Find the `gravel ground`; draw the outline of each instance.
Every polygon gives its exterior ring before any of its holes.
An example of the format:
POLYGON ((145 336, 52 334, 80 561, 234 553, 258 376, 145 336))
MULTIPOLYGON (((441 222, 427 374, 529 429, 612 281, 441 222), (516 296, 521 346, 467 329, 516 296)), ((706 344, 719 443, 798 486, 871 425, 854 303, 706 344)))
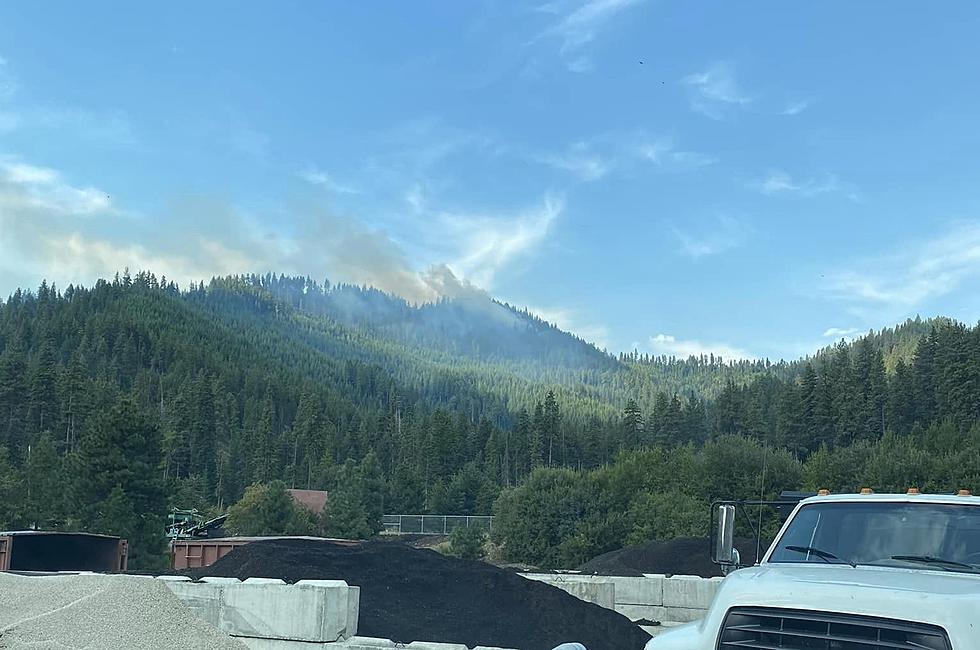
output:
POLYGON ((4 650, 70 650, 84 648, 88 650, 170 650, 176 648, 184 650, 244 650, 245 646, 194 616, 161 581, 149 578, 117 575, 108 576, 98 575, 31 577, 0 573, 0 647, 4 650))

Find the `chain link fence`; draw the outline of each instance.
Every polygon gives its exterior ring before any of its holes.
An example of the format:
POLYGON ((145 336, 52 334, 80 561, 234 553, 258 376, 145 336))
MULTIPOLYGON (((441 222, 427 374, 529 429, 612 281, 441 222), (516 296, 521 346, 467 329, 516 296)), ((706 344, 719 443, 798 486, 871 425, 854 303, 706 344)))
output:
POLYGON ((383 516, 384 533, 393 534, 448 534, 457 527, 479 527, 491 532, 493 516, 441 515, 409 515, 393 514, 383 516))

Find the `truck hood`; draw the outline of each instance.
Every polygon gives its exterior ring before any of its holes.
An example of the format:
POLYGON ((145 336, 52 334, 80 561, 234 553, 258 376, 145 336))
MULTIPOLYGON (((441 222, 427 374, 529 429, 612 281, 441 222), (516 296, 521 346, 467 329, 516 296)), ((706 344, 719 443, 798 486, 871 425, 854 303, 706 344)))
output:
POLYGON ((736 588, 745 596, 757 589, 770 606, 777 606, 775 600, 819 602, 818 598, 828 592, 836 593, 835 600, 845 593, 852 602, 863 598, 878 599, 892 593, 901 603, 910 604, 909 598, 954 602, 963 597, 975 604, 980 596, 980 575, 946 571, 864 566, 853 567, 834 564, 793 564, 767 564, 733 572, 723 583, 723 587, 736 588), (779 593, 773 593, 773 587, 779 585, 779 593))
POLYGON ((880 617, 942 626, 947 631, 954 650, 975 650, 980 633, 980 575, 928 570, 861 566, 856 568, 834 564, 801 564, 766 564, 733 572, 722 582, 706 615, 701 621, 676 631, 676 636, 669 631, 653 639, 647 647, 653 650, 708 650, 716 647, 718 633, 729 608, 751 606, 823 611, 880 617))

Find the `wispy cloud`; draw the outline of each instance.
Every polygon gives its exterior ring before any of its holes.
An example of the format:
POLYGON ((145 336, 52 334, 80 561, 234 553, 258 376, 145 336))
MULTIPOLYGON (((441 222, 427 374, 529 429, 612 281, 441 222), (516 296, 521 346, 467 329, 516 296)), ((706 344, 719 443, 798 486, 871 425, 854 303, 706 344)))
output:
POLYGON ((726 62, 717 62, 702 72, 691 74, 681 80, 682 84, 688 87, 690 105, 692 109, 712 119, 719 120, 723 119, 732 109, 746 106, 752 102, 752 98, 741 90, 735 76, 733 66, 726 62))
POLYGON ((794 101, 788 103, 781 113, 782 115, 791 116, 797 115, 808 109, 811 102, 808 100, 800 100, 794 101))
POLYGON ((662 333, 650 338, 648 342, 651 352, 656 355, 673 356, 679 358, 712 354, 716 357, 721 357, 725 360, 754 359, 755 355, 743 349, 724 343, 703 342, 695 339, 679 339, 672 335, 662 333))
POLYGON ((701 227, 696 230, 685 230, 675 227, 673 231, 680 244, 680 251, 685 255, 695 260, 708 256, 718 254, 737 247, 743 244, 749 233, 749 228, 741 221, 733 217, 723 215, 718 217, 709 224, 701 227))
POLYGON ((825 338, 833 338, 838 339, 843 338, 850 339, 859 335, 864 331, 860 328, 856 328, 852 327, 848 328, 830 327, 823 332, 821 336, 825 338))
POLYGON ((775 195, 779 194, 796 195, 809 198, 824 194, 837 193, 845 195, 848 199, 856 202, 861 201, 855 185, 843 181, 834 174, 826 174, 821 177, 815 177, 799 180, 794 179, 790 174, 780 170, 772 170, 763 178, 749 184, 750 186, 767 195, 775 195))
POLYGON ((64 181, 59 173, 53 169, 35 166, 11 158, 0 158, 0 181, 4 190, 0 194, 0 206, 7 210, 14 211, 28 208, 52 211, 60 214, 82 216, 108 211, 111 207, 110 196, 102 190, 92 187, 76 187, 64 181))
POLYGON ((560 154, 548 154, 537 157, 541 162, 556 168, 572 173, 581 180, 589 182, 601 179, 610 171, 611 162, 591 150, 587 143, 580 142, 574 144, 566 151, 560 154))
POLYGON ((460 157, 474 155, 495 155, 500 145, 495 138, 483 132, 455 127, 436 117, 429 117, 407 121, 383 132, 374 135, 366 144, 369 150, 361 169, 363 178, 357 184, 364 193, 377 186, 402 187, 427 179, 432 175, 445 170, 460 157))
POLYGON ((857 262, 850 268, 826 273, 825 291, 833 298, 872 308, 893 310, 895 316, 907 315, 932 300, 949 294, 959 289, 966 283, 980 278, 980 221, 961 222, 948 228, 944 234, 911 246, 891 255, 857 262))
POLYGON ((274 269, 280 271, 374 286, 418 303, 443 297, 486 296, 474 283, 489 287, 499 271, 522 256, 530 254, 541 242, 563 206, 560 198, 546 197, 541 205, 510 215, 439 215, 446 251, 430 251, 430 260, 417 265, 405 252, 405 246, 382 229, 325 211, 319 204, 291 206, 289 232, 279 230, 275 219, 259 219, 216 199, 189 198, 152 218, 126 213, 113 204, 104 190, 68 182, 60 171, 9 157, 0 157, 0 293, 44 277, 59 284, 88 283, 126 268, 151 270, 183 284, 217 275, 274 269), (452 260, 452 266, 431 259, 437 255, 452 260))
POLYGON ((546 38, 557 38, 560 42, 560 53, 565 60, 569 70, 575 72, 587 72, 593 68, 591 58, 582 51, 584 47, 595 40, 600 32, 614 17, 630 7, 638 4, 644 0, 588 0, 571 2, 553 2, 539 6, 537 10, 558 16, 558 18, 533 40, 537 41, 546 38))
POLYGON ((569 71, 577 73, 583 73, 590 72, 595 69, 594 63, 590 57, 583 56, 567 62, 567 67, 569 71))
POLYGON ((416 213, 420 213, 425 211, 427 203, 425 194, 421 184, 415 181, 404 194, 404 200, 412 209, 416 213))
POLYGON ((717 162, 718 158, 704 153, 693 151, 677 150, 671 139, 659 139, 641 144, 637 147, 637 153, 642 159, 663 167, 671 169, 694 169, 711 165, 717 162))
POLYGON ((313 185, 321 187, 331 192, 339 194, 353 194, 358 193, 358 190, 348 185, 336 181, 328 174, 324 171, 312 166, 299 173, 300 178, 313 185))
POLYGON ((454 241, 460 252, 448 265, 458 275, 485 289, 492 289, 497 272, 518 257, 528 254, 541 244, 555 220, 563 209, 564 203, 563 198, 547 195, 540 204, 513 217, 444 213, 439 218, 447 237, 454 241))
POLYGON ((641 164, 645 169, 648 163, 665 172, 678 172, 696 170, 719 162, 716 157, 702 152, 678 149, 670 137, 653 137, 640 133, 609 133, 573 143, 560 152, 529 152, 516 148, 503 147, 499 151, 568 172, 584 182, 598 181, 614 173, 635 171, 641 164))

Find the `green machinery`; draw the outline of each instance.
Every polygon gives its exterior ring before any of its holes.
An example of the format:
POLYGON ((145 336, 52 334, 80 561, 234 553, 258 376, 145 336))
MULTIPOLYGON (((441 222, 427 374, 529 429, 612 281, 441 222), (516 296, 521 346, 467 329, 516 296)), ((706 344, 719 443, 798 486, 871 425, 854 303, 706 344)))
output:
POLYGON ((168 516, 167 537, 172 540, 211 537, 212 533, 221 527, 227 518, 226 514, 207 520, 201 512, 196 509, 183 509, 173 508, 168 516))

